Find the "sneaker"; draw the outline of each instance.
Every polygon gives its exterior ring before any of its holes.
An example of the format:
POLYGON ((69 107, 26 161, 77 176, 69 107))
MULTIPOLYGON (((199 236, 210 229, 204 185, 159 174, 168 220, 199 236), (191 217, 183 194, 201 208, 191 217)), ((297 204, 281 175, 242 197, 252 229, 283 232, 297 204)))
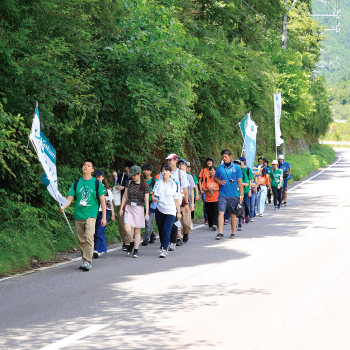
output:
POLYGON ((148 242, 144 242, 144 241, 140 244, 143 246, 147 246, 148 244, 148 242))
POLYGON ((242 224, 238 224, 237 230, 240 231, 244 230, 243 229, 243 225, 242 224))
POLYGON ((271 204, 271 199, 269 199, 268 202, 268 204, 271 204))
POLYGON ((217 230, 217 226, 215 225, 213 225, 212 228, 213 231, 216 231, 217 230))
POLYGON ((150 239, 149 243, 151 243, 151 244, 155 242, 156 240, 156 236, 153 232, 150 237, 150 239))
POLYGON ((235 234, 231 234, 230 236, 230 240, 231 239, 235 238, 235 234))
POLYGON ((193 223, 191 223, 191 230, 193 230, 193 223))
POLYGON ((276 208, 280 209, 281 207, 281 205, 277 205, 279 206, 276 208))
POLYGON ((129 245, 125 245, 125 243, 123 243, 122 249, 123 251, 127 251, 129 247, 129 245))
POLYGON ((159 256, 161 258, 166 258, 167 254, 167 251, 163 250, 162 250, 159 256))
POLYGON ((177 238, 176 246, 182 246, 183 243, 182 240, 178 239, 177 238))
POLYGON ((138 249, 134 249, 133 256, 133 258, 138 258, 139 257, 138 253, 138 249))
POLYGON ((176 247, 174 243, 170 243, 168 249, 168 251, 175 251, 176 249, 176 247))
POLYGON ((224 237, 224 235, 219 233, 220 234, 216 234, 218 235, 214 238, 217 240, 219 240, 224 237))
POLYGON ((208 220, 205 220, 205 225, 208 225, 208 220))
POLYGON ((224 225, 228 225, 229 224, 229 220, 225 219, 224 221, 224 225))
POLYGON ((82 270, 85 271, 89 271, 91 268, 92 267, 90 263, 86 261, 85 261, 81 267, 82 270))
POLYGON ((254 219, 252 218, 249 219, 250 222, 254 222, 254 219))
POLYGON ((94 251, 93 254, 93 258, 96 259, 100 256, 99 255, 97 251, 94 251))
POLYGON ((274 209, 276 212, 278 208, 276 205, 274 209))
POLYGON ((247 225, 249 222, 249 217, 246 217, 245 222, 247 225))
POLYGON ((128 248, 127 253, 128 256, 131 255, 132 252, 134 247, 134 242, 135 241, 131 242, 128 248))
POLYGON ((184 234, 183 237, 183 243, 187 243, 189 238, 188 239, 189 234, 184 234))
POLYGON ((285 206, 287 206, 287 202, 285 200, 282 204, 285 206))

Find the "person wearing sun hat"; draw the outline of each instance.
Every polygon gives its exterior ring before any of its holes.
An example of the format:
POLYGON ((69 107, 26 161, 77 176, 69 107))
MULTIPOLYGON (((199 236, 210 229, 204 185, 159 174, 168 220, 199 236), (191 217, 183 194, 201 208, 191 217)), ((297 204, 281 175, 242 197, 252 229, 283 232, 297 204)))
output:
POLYGON ((277 160, 273 160, 272 163, 273 168, 270 173, 271 185, 272 190, 274 197, 274 210, 276 210, 280 209, 281 205, 281 197, 283 178, 283 170, 278 168, 278 164, 279 164, 277 160))
POLYGON ((133 257, 138 259, 138 250, 141 240, 141 228, 145 228, 145 221, 149 221, 149 196, 150 190, 148 185, 143 178, 141 174, 142 170, 139 166, 135 165, 130 168, 129 176, 132 178, 132 181, 127 182, 124 193, 119 214, 122 218, 125 210, 124 221, 124 225, 127 236, 130 243, 127 253, 130 256, 133 250, 133 257), (134 228, 134 237, 133 239, 132 228, 134 228))
POLYGON ((283 154, 280 154, 278 158, 278 163, 279 168, 283 170, 283 174, 284 174, 283 178, 283 182, 282 201, 282 205, 287 206, 287 201, 286 203, 287 198, 287 194, 288 180, 290 180, 292 177, 290 173, 291 173, 291 167, 289 162, 287 162, 284 160, 285 158, 283 154))

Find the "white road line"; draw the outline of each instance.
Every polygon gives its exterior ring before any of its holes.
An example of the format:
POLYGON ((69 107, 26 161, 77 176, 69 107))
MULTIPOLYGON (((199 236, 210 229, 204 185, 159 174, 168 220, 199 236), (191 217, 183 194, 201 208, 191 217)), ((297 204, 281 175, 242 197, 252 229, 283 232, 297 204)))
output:
POLYGON ((290 189, 288 189, 288 193, 292 192, 294 190, 300 186, 304 184, 309 181, 318 176, 330 168, 338 163, 341 159, 341 158, 342 157, 338 156, 339 159, 334 163, 323 170, 321 171, 317 174, 306 180, 301 182, 301 183, 290 189))
POLYGON ((104 328, 108 326, 108 324, 98 324, 89 327, 63 339, 39 349, 40 350, 54 350, 59 349, 68 345, 87 336, 104 328))

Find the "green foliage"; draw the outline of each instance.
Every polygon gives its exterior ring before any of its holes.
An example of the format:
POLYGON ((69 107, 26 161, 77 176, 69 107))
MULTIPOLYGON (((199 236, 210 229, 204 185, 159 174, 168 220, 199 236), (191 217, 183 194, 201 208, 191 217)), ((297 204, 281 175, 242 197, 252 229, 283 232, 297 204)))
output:
POLYGON ((350 123, 345 123, 336 122, 329 124, 329 127, 327 133, 321 138, 322 140, 333 141, 350 141, 350 123), (333 126, 333 137, 332 139, 332 134, 329 129, 333 126))

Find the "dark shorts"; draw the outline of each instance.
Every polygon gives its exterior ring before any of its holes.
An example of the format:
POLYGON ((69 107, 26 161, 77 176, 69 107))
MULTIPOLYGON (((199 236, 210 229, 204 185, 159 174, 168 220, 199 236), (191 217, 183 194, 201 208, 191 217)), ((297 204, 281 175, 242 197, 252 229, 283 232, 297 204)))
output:
POLYGON ((218 200, 218 211, 221 212, 225 212, 227 208, 227 211, 229 215, 236 214, 236 209, 239 202, 239 197, 226 197, 219 195, 218 200))
POLYGON ((287 191, 288 180, 283 180, 283 190, 286 191, 287 191))

